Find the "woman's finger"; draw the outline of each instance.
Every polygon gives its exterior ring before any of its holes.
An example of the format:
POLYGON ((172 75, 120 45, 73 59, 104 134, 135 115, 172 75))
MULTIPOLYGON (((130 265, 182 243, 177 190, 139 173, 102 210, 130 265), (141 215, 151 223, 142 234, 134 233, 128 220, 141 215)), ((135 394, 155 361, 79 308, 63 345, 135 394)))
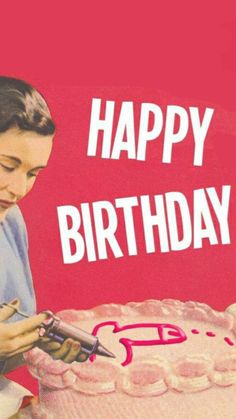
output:
POLYGON ((34 347, 34 345, 32 344, 24 346, 20 348, 19 348, 10 354, 11 355, 6 356, 6 358, 10 358, 14 356, 28 351, 34 347))
POLYGON ((35 329, 41 325, 43 321, 47 318, 47 314, 45 313, 41 313, 33 316, 23 320, 12 323, 8 325, 7 326, 8 335, 11 339, 17 336, 31 331, 35 329))
POLYGON ((75 361, 80 352, 81 348, 81 346, 79 342, 77 341, 73 341, 71 347, 71 348, 68 353, 67 353, 63 359, 63 361, 67 363, 71 363, 71 362, 75 361))
POLYGON ((9 304, 11 305, 11 307, 6 305, 1 308, 0 309, 0 321, 4 321, 8 319, 13 316, 16 312, 20 305, 20 303, 19 299, 15 298, 17 299, 12 300, 9 304))
POLYGON ((77 357, 76 361, 79 362, 84 362, 88 359, 89 355, 84 353, 80 353, 77 357))
POLYGON ((60 359, 64 359, 64 358, 71 349, 73 341, 72 339, 68 338, 62 344, 59 350, 56 351, 51 353, 52 358, 56 360, 60 359))
POLYGON ((28 346, 32 345, 39 340, 38 329, 27 334, 18 336, 6 342, 5 347, 6 356, 11 356, 15 353, 21 353, 27 345, 28 346))
POLYGON ((46 352, 50 353, 54 351, 59 350, 61 348, 61 344, 48 338, 41 338, 37 345, 39 348, 46 352))

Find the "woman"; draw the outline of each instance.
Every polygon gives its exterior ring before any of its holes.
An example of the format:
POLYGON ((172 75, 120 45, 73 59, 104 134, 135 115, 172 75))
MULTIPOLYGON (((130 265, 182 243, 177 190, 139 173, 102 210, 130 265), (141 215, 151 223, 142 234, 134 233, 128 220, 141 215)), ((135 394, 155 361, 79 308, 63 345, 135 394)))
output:
POLYGON ((0 77, 0 302, 10 302, 16 309, 20 306, 30 317, 22 321, 13 308, 6 307, 0 308, 0 404, 1 408, 0 419, 6 418, 15 413, 20 406, 24 395, 31 394, 20 386, 5 379, 3 375, 23 363, 23 353, 28 350, 34 345, 39 345, 56 359, 62 359, 66 362, 72 362, 79 355, 81 361, 85 360, 84 354, 80 354, 80 345, 69 338, 61 345, 48 339, 39 337, 39 326, 45 318, 45 314, 33 315, 35 311, 35 299, 28 257, 26 229, 22 215, 17 204, 32 188, 40 171, 46 167, 51 153, 55 128, 47 105, 42 95, 26 82, 16 79, 5 77, 0 77))

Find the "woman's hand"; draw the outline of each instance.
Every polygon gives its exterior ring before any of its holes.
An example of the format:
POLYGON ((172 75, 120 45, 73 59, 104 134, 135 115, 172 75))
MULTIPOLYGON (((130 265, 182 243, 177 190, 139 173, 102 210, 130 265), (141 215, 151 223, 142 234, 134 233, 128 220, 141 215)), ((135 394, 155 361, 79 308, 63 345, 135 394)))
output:
MULTIPOLYGON (((15 314, 15 310, 7 306, 0 309, 0 360, 5 360, 16 355, 24 352, 32 348, 39 339, 39 327, 42 322, 46 319, 47 315, 43 313, 33 316, 21 321, 17 321, 13 323, 2 323, 11 317, 15 314)), ((16 299, 9 304, 13 305, 17 310, 20 304, 19 300, 16 299)))
POLYGON ((37 346, 46 352, 49 353, 52 358, 56 360, 60 359, 67 363, 70 363, 74 361, 82 362, 87 361, 88 355, 82 352, 81 351, 81 346, 79 342, 74 340, 70 338, 67 339, 61 344, 46 337, 42 337, 37 346))
MULTIPOLYGON (((37 346, 49 354, 54 359, 60 359, 67 363, 75 361, 83 362, 88 358, 87 354, 81 352, 81 347, 80 343, 69 338, 67 339, 61 344, 46 337, 40 337, 39 334, 40 326, 47 317, 47 313, 41 313, 24 320, 13 322, 15 323, 2 323, 6 320, 13 316, 17 311, 10 307, 6 306, 0 309, 0 361, 4 361, 10 358, 12 359, 17 355, 21 354, 31 349, 32 347, 37 346)), ((9 303, 17 309, 19 308, 20 303, 17 299, 9 303)), ((10 369, 8 368, 4 368, 4 373, 10 369)))

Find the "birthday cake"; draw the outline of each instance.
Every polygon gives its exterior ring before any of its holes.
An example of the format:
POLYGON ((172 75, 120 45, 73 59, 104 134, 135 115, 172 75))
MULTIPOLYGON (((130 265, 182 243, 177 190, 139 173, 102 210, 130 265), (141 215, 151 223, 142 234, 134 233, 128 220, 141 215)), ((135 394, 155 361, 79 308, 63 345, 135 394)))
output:
POLYGON ((50 356, 36 347, 26 354, 26 360, 31 374, 40 381, 39 404, 35 406, 31 417, 42 419, 137 419, 141 418, 158 419, 220 419, 233 417, 236 413, 236 319, 233 306, 224 312, 217 312, 205 304, 193 302, 182 302, 168 299, 160 301, 156 300, 149 300, 139 303, 128 303, 127 305, 107 304, 85 311, 66 310, 57 314, 64 320, 99 337, 100 342, 116 355, 115 359, 98 356, 92 356, 87 362, 67 364, 60 360, 54 361, 50 356))

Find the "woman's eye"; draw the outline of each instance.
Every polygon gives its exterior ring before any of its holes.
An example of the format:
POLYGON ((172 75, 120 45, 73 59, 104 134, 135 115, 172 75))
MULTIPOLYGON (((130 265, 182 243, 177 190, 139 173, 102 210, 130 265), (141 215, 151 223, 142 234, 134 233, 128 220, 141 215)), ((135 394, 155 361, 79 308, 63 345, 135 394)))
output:
POLYGON ((29 178, 36 177, 38 173, 28 173, 28 176, 29 178))
POLYGON ((0 164, 3 169, 8 172, 12 172, 15 168, 16 167, 10 167, 5 165, 1 163, 2 164, 0 164))

